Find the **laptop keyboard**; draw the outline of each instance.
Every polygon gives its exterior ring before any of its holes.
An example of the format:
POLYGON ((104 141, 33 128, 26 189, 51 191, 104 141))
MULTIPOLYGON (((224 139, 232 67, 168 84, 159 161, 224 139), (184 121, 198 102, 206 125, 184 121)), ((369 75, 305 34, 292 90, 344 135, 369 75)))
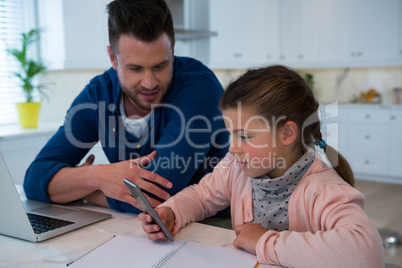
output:
POLYGON ((28 217, 33 228, 35 233, 39 234, 52 230, 63 227, 69 225, 74 224, 74 222, 49 217, 35 214, 27 213, 28 217))

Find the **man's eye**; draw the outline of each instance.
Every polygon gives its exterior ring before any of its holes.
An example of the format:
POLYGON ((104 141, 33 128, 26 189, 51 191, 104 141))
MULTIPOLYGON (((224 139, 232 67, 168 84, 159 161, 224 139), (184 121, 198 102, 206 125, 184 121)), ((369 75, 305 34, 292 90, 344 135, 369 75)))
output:
POLYGON ((137 72, 141 71, 141 68, 129 68, 129 70, 133 72, 137 72))
POLYGON ((154 70, 158 71, 164 69, 165 67, 165 65, 159 65, 161 66, 156 66, 155 65, 154 70))
POLYGON ((243 140, 246 140, 250 138, 249 136, 243 135, 239 137, 243 140))

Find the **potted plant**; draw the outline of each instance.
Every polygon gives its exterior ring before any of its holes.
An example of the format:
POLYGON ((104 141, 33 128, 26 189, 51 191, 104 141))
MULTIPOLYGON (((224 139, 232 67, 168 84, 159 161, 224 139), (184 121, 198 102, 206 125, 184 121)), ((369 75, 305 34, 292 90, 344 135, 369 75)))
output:
POLYGON ((41 60, 35 60, 29 57, 28 50, 31 45, 39 41, 41 29, 35 28, 26 33, 22 33, 22 44, 21 49, 7 49, 7 52, 16 58, 19 64, 19 71, 13 74, 22 82, 21 86, 25 96, 26 102, 16 104, 19 116, 20 125, 24 128, 33 128, 37 127, 41 102, 34 102, 34 93, 36 89, 42 97, 48 97, 43 90, 45 86, 44 84, 35 84, 37 76, 44 73, 47 68, 41 60))

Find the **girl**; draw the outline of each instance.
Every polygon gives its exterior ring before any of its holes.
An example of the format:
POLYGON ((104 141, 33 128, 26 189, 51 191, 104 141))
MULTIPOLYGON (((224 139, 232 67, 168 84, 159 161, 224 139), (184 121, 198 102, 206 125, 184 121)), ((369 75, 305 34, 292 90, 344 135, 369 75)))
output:
MULTIPOLYGON (((319 105, 305 80, 294 71, 283 66, 272 66, 263 68, 250 70, 230 84, 220 100, 220 104, 226 127, 232 136, 231 146, 227 155, 215 168, 213 172, 205 176, 198 185, 190 186, 160 205, 156 210, 173 234, 190 222, 204 219, 231 205, 232 224, 237 237, 232 244, 236 247, 244 249, 256 255, 258 262, 289 267, 384 267, 384 253, 381 240, 377 230, 363 211, 365 197, 353 188, 354 180, 350 166, 340 154, 322 140, 317 110, 319 105), (314 149, 314 145, 320 146, 325 152, 332 167, 328 167, 314 149)), ((140 214, 137 218, 142 221, 143 228, 151 240, 163 239, 164 235, 156 224, 152 223, 150 215, 140 214)))

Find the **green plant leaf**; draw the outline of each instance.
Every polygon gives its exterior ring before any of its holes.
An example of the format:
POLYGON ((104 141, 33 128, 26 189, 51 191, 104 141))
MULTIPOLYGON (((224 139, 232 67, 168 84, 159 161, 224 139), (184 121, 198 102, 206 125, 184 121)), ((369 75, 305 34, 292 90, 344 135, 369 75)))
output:
POLYGON ((20 50, 16 48, 6 50, 9 54, 15 57, 20 64, 20 72, 15 72, 14 75, 21 80, 22 84, 21 86, 22 88, 27 102, 31 102, 33 99, 33 94, 36 88, 42 97, 48 98, 47 94, 44 91, 44 85, 34 85, 34 78, 41 74, 44 74, 48 67, 40 60, 35 60, 28 58, 28 50, 31 45, 40 40, 40 34, 43 30, 39 28, 35 28, 26 33, 22 33, 21 38, 22 46, 20 50))

